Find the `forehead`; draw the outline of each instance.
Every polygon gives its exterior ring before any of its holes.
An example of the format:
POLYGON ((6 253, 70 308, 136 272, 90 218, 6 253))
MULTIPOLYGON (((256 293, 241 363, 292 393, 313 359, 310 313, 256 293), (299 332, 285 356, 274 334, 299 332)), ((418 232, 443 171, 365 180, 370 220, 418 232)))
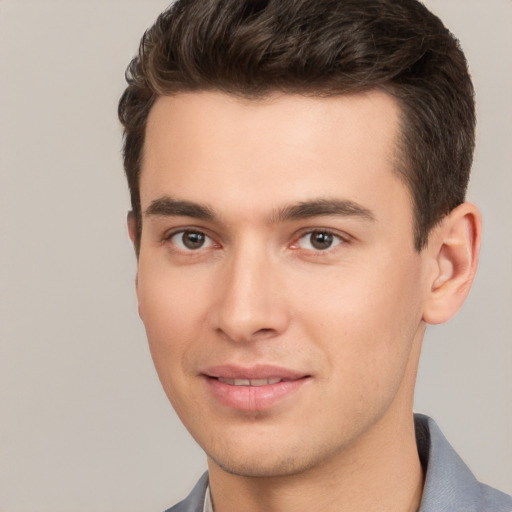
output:
POLYGON ((403 184, 394 170, 400 110, 394 99, 383 91, 370 92, 324 98, 287 94, 276 94, 262 99, 246 100, 216 92, 183 93, 170 97, 160 97, 153 107, 148 119, 141 177, 141 201, 143 210, 159 196, 166 195, 242 211, 266 205, 274 207, 316 197, 341 197, 359 202, 377 200, 384 190, 400 188, 403 184))

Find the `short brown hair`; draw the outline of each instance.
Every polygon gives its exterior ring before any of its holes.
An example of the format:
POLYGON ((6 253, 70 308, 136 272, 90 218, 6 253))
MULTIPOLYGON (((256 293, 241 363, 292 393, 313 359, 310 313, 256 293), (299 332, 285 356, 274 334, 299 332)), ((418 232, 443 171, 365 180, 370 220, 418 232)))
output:
POLYGON ((475 125, 474 92, 464 56, 457 41, 436 16, 415 0, 178 0, 159 16, 155 23, 143 36, 138 54, 131 62, 126 73, 128 85, 119 102, 119 116, 124 128, 124 165, 130 190, 132 207, 137 224, 137 246, 142 228, 139 183, 147 117, 157 97, 182 92, 216 90, 249 98, 258 98, 277 91, 322 96, 336 95, 381 88, 396 98, 402 111, 397 170, 410 189, 415 209, 415 245, 418 251, 427 245, 430 229, 455 207, 464 201, 473 156, 475 125))

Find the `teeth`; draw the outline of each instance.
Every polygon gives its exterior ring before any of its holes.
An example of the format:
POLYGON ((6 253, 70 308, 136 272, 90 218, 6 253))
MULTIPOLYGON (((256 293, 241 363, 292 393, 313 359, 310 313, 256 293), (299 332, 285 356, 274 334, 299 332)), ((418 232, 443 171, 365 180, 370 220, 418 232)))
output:
POLYGON ((269 383, 268 379, 255 379, 250 381, 250 385, 253 386, 261 386, 269 384, 269 383))
POLYGON ((278 378, 260 379, 228 379, 219 377, 218 379, 219 381, 230 385, 241 386, 255 386, 255 387, 273 384, 279 383, 282 379, 278 378))

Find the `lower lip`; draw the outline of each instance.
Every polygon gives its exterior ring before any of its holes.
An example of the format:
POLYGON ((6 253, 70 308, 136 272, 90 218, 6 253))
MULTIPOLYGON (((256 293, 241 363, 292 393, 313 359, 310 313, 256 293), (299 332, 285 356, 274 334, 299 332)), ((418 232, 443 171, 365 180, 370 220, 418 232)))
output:
POLYGON ((228 384, 213 378, 206 379, 212 394, 221 404, 230 408, 245 411, 259 411, 270 408, 280 402, 297 392, 309 378, 304 378, 260 386, 237 386, 228 384))

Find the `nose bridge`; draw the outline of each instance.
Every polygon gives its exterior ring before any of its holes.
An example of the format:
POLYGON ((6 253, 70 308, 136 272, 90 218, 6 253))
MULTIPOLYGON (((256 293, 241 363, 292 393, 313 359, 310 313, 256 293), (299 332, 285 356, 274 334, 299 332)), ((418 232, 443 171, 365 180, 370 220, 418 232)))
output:
POLYGON ((286 304, 279 291, 279 279, 277 279, 279 262, 277 258, 272 255, 270 249, 255 238, 246 237, 245 241, 235 246, 224 263, 215 315, 216 328, 231 340, 243 342, 258 338, 275 336, 282 332, 286 327, 288 320, 286 304))

